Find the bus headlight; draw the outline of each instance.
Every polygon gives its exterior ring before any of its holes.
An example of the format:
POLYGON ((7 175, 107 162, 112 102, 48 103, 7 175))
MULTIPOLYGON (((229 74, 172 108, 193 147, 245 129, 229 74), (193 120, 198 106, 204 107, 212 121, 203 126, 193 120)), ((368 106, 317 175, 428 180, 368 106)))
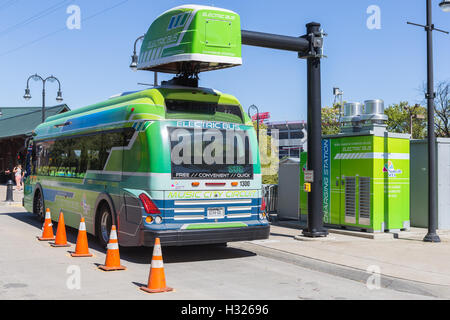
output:
POLYGON ((153 221, 154 220, 153 217, 149 216, 147 216, 145 220, 146 223, 151 224, 153 221))
POLYGON ((259 219, 261 220, 265 220, 266 219, 266 215, 265 212, 260 212, 259 215, 259 219))
POLYGON ((160 216, 156 216, 155 218, 155 222, 158 224, 161 224, 162 222, 162 218, 160 216))

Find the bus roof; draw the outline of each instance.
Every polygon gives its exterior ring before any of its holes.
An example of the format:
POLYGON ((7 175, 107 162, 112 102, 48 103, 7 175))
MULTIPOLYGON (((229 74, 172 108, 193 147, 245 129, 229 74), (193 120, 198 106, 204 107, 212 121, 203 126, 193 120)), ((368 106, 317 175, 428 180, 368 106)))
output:
POLYGON ((222 93, 213 89, 162 85, 161 86, 117 96, 101 102, 72 110, 68 112, 50 117, 35 129, 37 135, 55 135, 59 132, 69 131, 74 128, 81 129, 80 125, 84 126, 89 122, 89 128, 100 127, 107 124, 131 122, 140 118, 157 120, 170 119, 187 119, 210 120, 251 124, 251 121, 242 108, 239 102, 234 96, 222 93), (221 106, 221 116, 217 118, 208 116, 211 106, 221 106), (224 106, 229 108, 223 111, 224 106), (196 108, 193 114, 192 108, 196 108))

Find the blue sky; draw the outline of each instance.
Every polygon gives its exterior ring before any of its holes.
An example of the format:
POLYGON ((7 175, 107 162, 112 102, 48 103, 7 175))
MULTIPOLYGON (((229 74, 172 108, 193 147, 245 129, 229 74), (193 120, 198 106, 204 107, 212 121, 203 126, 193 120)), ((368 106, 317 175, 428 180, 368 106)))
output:
MULTIPOLYGON (((134 39, 145 33, 155 17, 169 8, 188 3, 212 5, 233 10, 241 16, 242 29, 297 36, 305 34, 305 24, 312 21, 320 22, 328 36, 325 41, 325 53, 329 58, 322 60, 322 105, 331 105, 333 101, 332 88, 337 86, 344 90, 344 99, 348 101, 363 101, 367 99, 381 98, 388 105, 402 101, 421 103, 423 96, 419 89, 426 78, 426 37, 423 29, 405 24, 407 20, 425 25, 425 0, 348 0, 344 1, 328 0, 315 1, 297 0, 224 0, 198 1, 90 0, 0 0, 0 106, 41 106, 41 83, 31 82, 32 99, 28 102, 22 99, 27 77, 36 72, 44 76, 53 74, 61 80, 64 100, 72 109, 100 101, 120 92, 145 88, 137 82, 152 83, 154 73, 142 71, 132 72, 128 67, 134 39), (81 8, 81 30, 66 29, 67 7, 74 4, 81 8), (366 23, 370 15, 366 11, 370 5, 377 5, 381 10, 381 29, 368 30, 366 23)), ((275 121, 306 119, 306 63, 293 53, 254 47, 242 46, 243 66, 200 74, 200 85, 235 95, 246 109, 251 104, 257 105, 261 111, 269 111, 275 121)), ((435 81, 450 80, 450 36, 434 32, 435 81)), ((441 12, 438 0, 433 0, 434 25, 439 28, 450 30, 450 13, 441 12)), ((47 84, 47 105, 56 104, 56 84, 47 84)), ((160 79, 169 80, 173 75, 160 75, 160 79)))

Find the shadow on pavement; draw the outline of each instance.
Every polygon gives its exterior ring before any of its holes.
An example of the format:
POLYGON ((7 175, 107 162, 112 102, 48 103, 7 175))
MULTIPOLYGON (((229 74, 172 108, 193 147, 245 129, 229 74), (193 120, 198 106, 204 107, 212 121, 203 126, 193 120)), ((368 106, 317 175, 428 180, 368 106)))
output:
MULTIPOLYGON (((213 245, 198 245, 194 246, 162 247, 164 263, 168 264, 172 263, 195 262, 199 261, 218 260, 242 258, 244 257, 255 256, 256 254, 245 250, 213 245)), ((121 247, 120 255, 122 259, 137 263, 150 264, 152 255, 153 248, 147 247, 121 247)))
MULTIPOLYGON (((290 238, 293 238, 293 235, 289 234, 285 234, 270 232, 270 236, 278 236, 290 238)), ((301 232, 298 233, 301 234, 301 232)))
MULTIPOLYGON (((216 260, 232 259, 252 256, 256 256, 255 253, 245 250, 218 245, 197 245, 195 246, 175 246, 163 247, 163 255, 164 263, 177 263, 216 260)), ((140 264, 150 264, 153 251, 153 247, 120 247, 120 256, 122 260, 140 264)), ((42 223, 34 214, 24 211, 14 212, 2 213, 2 215, 7 215, 15 219, 28 224, 36 228, 36 232, 32 236, 39 236, 41 233, 42 223)), ((75 249, 78 232, 79 231, 66 225, 66 235, 68 243, 72 245, 69 251, 74 251, 75 249)), ((106 249, 99 245, 95 237, 89 234, 88 237, 89 248, 106 254, 106 249)), ((54 234, 56 234, 57 222, 53 222, 53 228, 54 234)))

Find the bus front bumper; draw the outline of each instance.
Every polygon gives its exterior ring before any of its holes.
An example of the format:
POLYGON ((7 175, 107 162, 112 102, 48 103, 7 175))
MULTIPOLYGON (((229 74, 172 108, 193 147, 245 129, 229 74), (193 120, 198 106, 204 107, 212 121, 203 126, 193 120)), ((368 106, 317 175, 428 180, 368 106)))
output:
POLYGON ((265 225, 241 227, 237 228, 209 229, 185 230, 144 230, 144 246, 153 246, 156 238, 160 238, 161 244, 167 246, 176 246, 189 245, 206 244, 223 243, 237 241, 256 240, 267 239, 269 236, 270 228, 269 224, 265 225))

